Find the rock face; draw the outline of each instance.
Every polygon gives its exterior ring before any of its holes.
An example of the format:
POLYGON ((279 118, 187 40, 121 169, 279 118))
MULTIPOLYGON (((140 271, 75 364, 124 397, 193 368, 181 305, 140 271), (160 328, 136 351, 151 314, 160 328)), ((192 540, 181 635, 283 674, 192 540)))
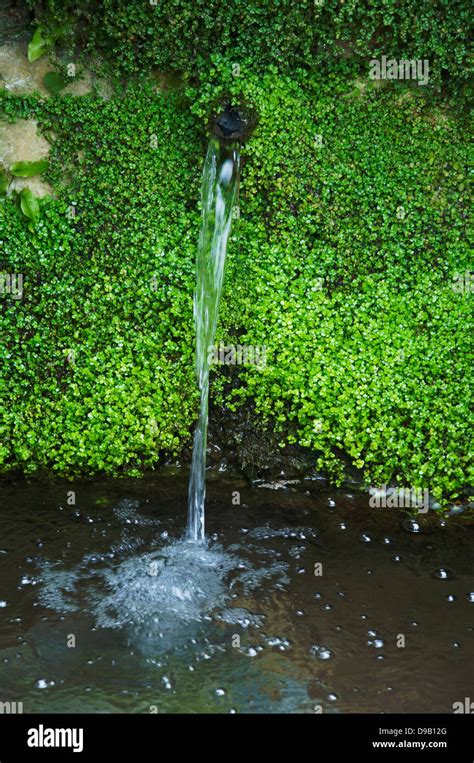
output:
MULTIPOLYGON (((8 169, 11 164, 18 161, 35 161, 47 157, 50 145, 46 139, 38 133, 36 120, 19 120, 14 123, 0 122, 0 164, 8 169)), ((53 191, 49 185, 42 180, 40 176, 26 178, 14 177, 9 188, 9 193, 15 190, 19 192, 27 186, 38 197, 43 197, 47 195, 52 195, 53 191)))
MULTIPOLYGON (((51 96, 51 92, 45 86, 43 80, 46 74, 54 70, 55 66, 46 54, 32 63, 28 59, 28 42, 23 40, 0 44, 0 86, 13 93, 18 94, 38 93, 43 96, 51 96)), ((90 71, 81 68, 80 72, 75 80, 72 76, 70 82, 61 93, 79 96, 92 92, 95 86, 99 95, 105 99, 110 98, 113 92, 111 85, 107 80, 97 77, 90 71)), ((68 64, 67 60, 62 62, 68 64)))
POLYGON ((0 0, 0 44, 5 40, 25 33, 30 21, 30 13, 26 3, 18 3, 18 0, 0 0))
POLYGON ((38 92, 43 95, 50 94, 43 83, 43 77, 52 67, 46 55, 34 62, 30 63, 27 56, 27 41, 17 41, 4 44, 0 46, 0 86, 13 93, 27 93, 38 92))

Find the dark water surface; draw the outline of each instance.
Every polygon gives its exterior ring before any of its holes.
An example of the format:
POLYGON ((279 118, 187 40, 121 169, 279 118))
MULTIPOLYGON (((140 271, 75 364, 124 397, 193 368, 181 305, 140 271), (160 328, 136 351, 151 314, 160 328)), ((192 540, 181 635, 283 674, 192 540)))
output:
POLYGON ((368 509, 367 496, 323 492, 314 480, 287 486, 257 487, 223 477, 210 479, 206 518, 209 541, 203 545, 183 541, 187 503, 187 478, 169 471, 152 480, 2 484, 0 488, 0 701, 22 701, 24 712, 311 712, 417 712, 452 712, 452 704, 473 694, 474 621, 472 561, 473 529, 460 524, 456 517, 445 526, 437 517, 420 517, 421 532, 414 532, 396 509, 368 509), (68 492, 75 490, 75 505, 68 505, 68 492))

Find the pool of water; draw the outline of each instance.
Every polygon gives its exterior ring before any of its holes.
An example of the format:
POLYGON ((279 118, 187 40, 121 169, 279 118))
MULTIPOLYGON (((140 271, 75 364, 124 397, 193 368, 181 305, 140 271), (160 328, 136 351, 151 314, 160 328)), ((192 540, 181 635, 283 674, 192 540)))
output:
POLYGON ((197 545, 183 540, 187 506, 187 476, 179 470, 165 470, 156 478, 139 481, 30 482, 2 483, 0 494, 0 701, 23 702, 23 712, 241 712, 432 712, 451 713, 453 703, 473 694, 468 670, 474 656, 474 585, 472 573, 473 530, 454 517, 447 523, 432 515, 418 517, 418 528, 393 509, 369 509, 367 496, 324 490, 317 480, 251 486, 234 478, 213 475, 208 483, 207 520, 208 541, 197 545))

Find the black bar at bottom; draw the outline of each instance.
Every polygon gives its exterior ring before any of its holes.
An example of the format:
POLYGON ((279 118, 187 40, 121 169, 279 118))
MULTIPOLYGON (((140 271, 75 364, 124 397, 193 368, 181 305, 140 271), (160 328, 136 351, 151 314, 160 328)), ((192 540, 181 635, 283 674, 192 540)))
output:
POLYGON ((131 760, 135 763, 149 758, 158 761, 183 752, 223 758, 254 756, 260 751, 268 758, 277 744, 281 755, 321 757, 347 755, 352 759, 357 756, 394 760, 402 756, 415 755, 420 762, 433 760, 474 763, 473 715, 380 715, 335 714, 317 715, 138 715, 75 714, 0 715, 0 763, 22 763, 26 761, 86 761, 131 760))

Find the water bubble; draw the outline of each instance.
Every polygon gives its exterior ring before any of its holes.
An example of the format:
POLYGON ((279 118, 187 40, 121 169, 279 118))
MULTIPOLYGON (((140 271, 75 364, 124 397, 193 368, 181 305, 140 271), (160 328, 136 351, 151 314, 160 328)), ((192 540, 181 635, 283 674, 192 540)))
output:
POLYGON ((456 596, 452 594, 448 594, 444 597, 448 600, 446 601, 452 602, 456 600, 456 596))
POLYGON ((169 536, 168 530, 167 532, 166 530, 161 533, 161 538, 163 539, 167 539, 169 536))
POLYGON ((325 646, 313 645, 310 649, 310 653, 318 659, 323 660, 330 660, 333 656, 333 652, 325 646))
POLYGON ((419 623, 418 621, 411 621, 410 624, 413 627, 418 627, 419 623))
POLYGON ((336 505, 335 501, 333 499, 329 498, 327 503, 329 508, 334 508, 336 505))
POLYGON ((7 601, 3 600, 0 600, 0 608, 5 608, 7 605, 7 601))
POLYGON ((343 522, 342 521, 339 525, 339 527, 341 530, 345 530, 349 528, 348 527, 347 523, 343 522))
POLYGON ((333 702, 337 701, 338 697, 339 696, 335 693, 331 693, 327 695, 327 699, 332 702, 333 702))
POLYGON ((317 599, 318 599, 322 598, 322 594, 320 592, 316 592, 314 595, 314 598, 317 599))
POLYGON ((215 694, 218 696, 224 696, 226 693, 225 689, 221 688, 219 688, 215 690, 215 694))
POLYGON ((165 689, 170 690, 171 688, 171 684, 170 680, 168 676, 163 676, 162 679, 162 681, 165 687, 165 689))
POLYGON ((392 560, 395 562, 401 562, 402 560, 401 556, 400 555, 396 555, 392 557, 392 560))
POLYGON ((384 655, 377 655, 376 659, 380 661, 384 660, 385 659, 384 655))
POLYGON ((453 647, 458 648, 461 646, 460 642, 455 641, 454 643, 453 641, 453 647))
POLYGON ((236 714, 237 712, 235 708, 230 708, 229 710, 229 714, 236 714))
POLYGON ((364 614, 361 614, 360 619, 364 620, 368 619, 368 615, 366 613, 362 613, 364 614))
POLYGON ((52 680, 43 679, 39 679, 36 683, 35 686, 36 688, 43 689, 49 688, 55 685, 55 682, 52 680))
POLYGON ((369 639, 367 642, 367 646, 372 646, 377 649, 381 648, 384 646, 384 642, 381 638, 378 638, 374 639, 369 639))
POLYGON ((466 594, 466 598, 470 603, 474 603, 474 592, 469 592, 466 594))
POLYGON ((368 543, 372 542, 373 539, 369 533, 364 532, 359 535, 359 539, 361 542, 368 543))
POLYGON ((417 520, 412 518, 406 518, 401 522, 401 526, 405 531, 413 533, 421 533, 421 527, 417 520))
POLYGON ((328 611, 332 609, 333 608, 331 604, 327 603, 328 604, 323 605, 322 609, 328 611))
POLYGON ((451 579, 452 577, 452 572, 446 568, 438 568, 440 569, 436 569, 433 573, 433 576, 438 579, 443 580, 451 579))
POLYGON ((344 598, 345 594, 343 591, 339 591, 337 594, 338 596, 342 598, 343 596, 344 598))
POLYGON ((303 610, 297 610, 295 614, 300 617, 305 615, 305 611, 303 610))
POLYGON ((382 538, 382 544, 387 545, 391 544, 392 543, 392 539, 386 536, 387 537, 382 538))

